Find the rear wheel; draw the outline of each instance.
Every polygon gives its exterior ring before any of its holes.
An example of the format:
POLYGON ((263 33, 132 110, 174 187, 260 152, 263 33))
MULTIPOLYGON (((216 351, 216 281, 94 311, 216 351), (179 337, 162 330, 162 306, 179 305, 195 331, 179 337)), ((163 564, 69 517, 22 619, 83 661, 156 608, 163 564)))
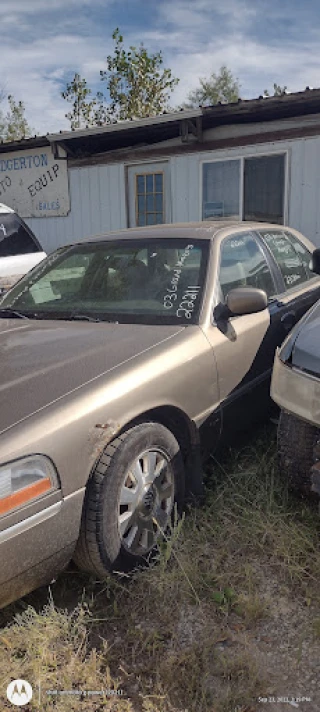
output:
POLYGON ((184 466, 178 442, 170 431, 162 425, 153 422, 140 424, 125 432, 109 444, 95 469, 87 487, 79 540, 74 557, 75 562, 80 568, 103 577, 111 570, 129 570, 147 561, 156 547, 159 537, 167 530, 170 523, 175 503, 180 512, 183 506, 184 492, 184 466))
POLYGON ((278 429, 278 448, 279 464, 281 473, 287 482, 290 489, 306 495, 311 496, 311 471, 314 461, 314 450, 319 434, 319 429, 285 411, 281 411, 278 429))

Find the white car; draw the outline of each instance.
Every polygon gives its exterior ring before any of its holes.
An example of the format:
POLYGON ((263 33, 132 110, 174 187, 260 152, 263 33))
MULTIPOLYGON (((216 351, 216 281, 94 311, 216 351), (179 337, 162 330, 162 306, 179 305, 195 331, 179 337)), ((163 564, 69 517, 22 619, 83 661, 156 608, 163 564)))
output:
POLYGON ((0 203, 0 296, 4 293, 14 284, 30 270, 47 256, 35 236, 25 223, 14 210, 7 206, 0 203))

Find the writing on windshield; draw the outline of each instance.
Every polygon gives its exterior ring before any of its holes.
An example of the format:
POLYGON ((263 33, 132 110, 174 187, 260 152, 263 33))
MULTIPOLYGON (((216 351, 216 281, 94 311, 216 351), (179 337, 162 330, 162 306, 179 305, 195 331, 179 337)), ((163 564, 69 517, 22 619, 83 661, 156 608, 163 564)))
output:
POLYGON ((196 240, 191 243, 184 239, 156 239, 124 240, 99 242, 73 246, 54 253, 11 291, 6 300, 6 306, 21 310, 35 309, 39 312, 72 313, 78 312, 88 316, 136 317, 161 317, 168 322, 193 322, 199 312, 207 264, 208 240, 196 240))

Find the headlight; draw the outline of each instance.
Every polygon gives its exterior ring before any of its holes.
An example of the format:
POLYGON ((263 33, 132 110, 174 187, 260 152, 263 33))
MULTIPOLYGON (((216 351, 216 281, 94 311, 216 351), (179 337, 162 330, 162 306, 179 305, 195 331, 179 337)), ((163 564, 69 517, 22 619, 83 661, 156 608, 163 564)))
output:
POLYGON ((6 514, 55 489, 59 486, 56 470, 50 460, 44 456, 34 455, 7 464, 0 467, 0 515, 6 514))

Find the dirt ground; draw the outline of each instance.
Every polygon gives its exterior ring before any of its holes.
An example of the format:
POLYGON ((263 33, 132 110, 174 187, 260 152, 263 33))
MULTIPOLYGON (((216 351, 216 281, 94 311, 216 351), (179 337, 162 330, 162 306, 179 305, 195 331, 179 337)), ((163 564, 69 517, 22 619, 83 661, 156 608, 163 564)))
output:
POLYGON ((160 547, 157 565, 136 573, 131 579, 108 577, 103 584, 80 574, 71 566, 51 587, 42 589, 0 612, 0 692, 1 710, 14 709, 5 697, 9 680, 23 678, 34 684, 35 696, 25 709, 34 712, 176 712, 284 712, 295 709, 305 712, 320 712, 320 563, 319 544, 320 522, 316 505, 290 496, 277 469, 274 424, 254 435, 254 441, 212 462, 207 474, 205 506, 189 510, 186 518, 173 529, 171 540, 160 547), (77 695, 49 697, 48 690, 100 690, 108 687, 123 691, 122 697, 81 698, 77 695), (40 679, 42 692, 40 706, 37 692, 40 679))

